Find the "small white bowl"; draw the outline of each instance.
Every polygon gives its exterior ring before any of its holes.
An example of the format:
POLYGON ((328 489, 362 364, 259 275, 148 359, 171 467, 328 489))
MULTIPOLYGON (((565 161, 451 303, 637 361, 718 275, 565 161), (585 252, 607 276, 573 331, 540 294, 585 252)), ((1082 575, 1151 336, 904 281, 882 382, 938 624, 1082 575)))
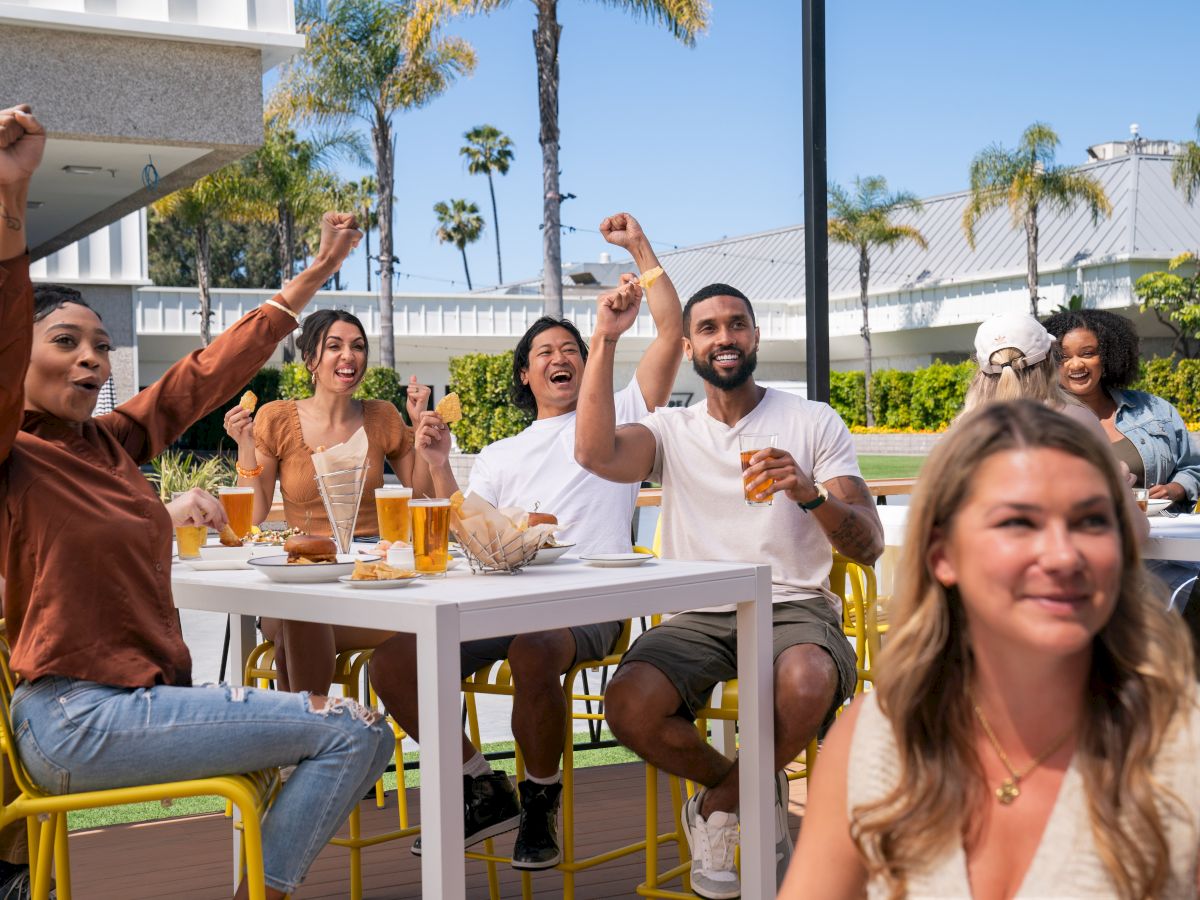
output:
POLYGON ((610 553, 604 554, 583 555, 579 558, 586 564, 597 567, 628 567, 639 566, 655 558, 653 554, 647 553, 610 553))
POLYGON ((294 584, 332 582, 352 573, 356 558, 365 562, 378 561, 379 557, 365 557, 352 554, 338 554, 336 563, 287 564, 288 556, 278 555, 252 558, 248 563, 275 582, 294 584))
POLYGON ((201 547, 199 559, 179 559, 180 563, 194 570, 206 571, 249 569, 250 558, 277 554, 280 548, 267 545, 257 545, 249 544, 238 547, 229 547, 218 544, 201 547))
POLYGON ((1171 505, 1172 501, 1168 499, 1149 499, 1146 515, 1151 517, 1156 516, 1171 505))
POLYGON ((418 573, 405 578, 374 580, 355 580, 349 575, 344 575, 338 578, 339 582, 358 589, 383 589, 408 587, 422 578, 418 573))
POLYGON ((563 544, 550 547, 544 547, 540 549, 530 564, 533 565, 543 565, 550 564, 554 562, 574 547, 576 544, 563 544))

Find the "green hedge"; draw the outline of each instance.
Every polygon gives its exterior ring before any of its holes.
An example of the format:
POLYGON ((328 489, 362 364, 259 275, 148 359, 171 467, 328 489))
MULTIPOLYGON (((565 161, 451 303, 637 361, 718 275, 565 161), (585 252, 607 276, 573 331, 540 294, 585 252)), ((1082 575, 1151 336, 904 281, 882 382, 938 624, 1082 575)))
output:
POLYGON ((450 389, 459 394, 463 412, 463 419, 451 426, 460 450, 467 453, 476 453, 492 442, 517 434, 529 424, 531 417, 510 404, 509 390, 512 379, 513 353, 509 351, 498 355, 472 354, 450 359, 450 389))
MULTIPOLYGON (((872 406, 876 426, 899 430, 936 431, 946 427, 961 409, 966 390, 975 369, 972 362, 953 364, 936 362, 930 366, 910 372, 891 369, 875 370, 872 379, 872 406)), ((859 371, 831 372, 831 404, 850 428, 866 425, 864 372, 859 371)))
POLYGON ((223 420, 227 410, 247 389, 253 391, 258 398, 258 405, 280 399, 280 370, 273 368, 263 368, 254 376, 246 387, 236 392, 228 403, 223 404, 189 428, 173 446, 178 449, 189 450, 207 454, 219 452, 233 454, 237 452, 233 441, 225 434, 223 420))
POLYGON ((1200 359, 1179 359, 1174 357, 1152 359, 1141 364, 1141 376, 1133 388, 1161 396, 1175 405, 1183 419, 1187 423, 1200 423, 1200 359))
POLYGON ((866 426, 866 398, 864 373, 860 371, 850 371, 844 372, 830 371, 830 403, 849 427, 866 426))

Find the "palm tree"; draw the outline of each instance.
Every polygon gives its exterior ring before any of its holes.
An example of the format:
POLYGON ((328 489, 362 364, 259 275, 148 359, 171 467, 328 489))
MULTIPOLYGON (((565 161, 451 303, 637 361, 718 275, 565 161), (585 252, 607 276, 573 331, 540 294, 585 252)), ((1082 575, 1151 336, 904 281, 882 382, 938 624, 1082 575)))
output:
POLYGON ((496 244, 498 275, 498 285, 503 283, 501 251, 497 209, 493 181, 493 172, 503 175, 507 173, 514 157, 513 144, 509 137, 493 126, 485 124, 474 128, 464 134, 467 144, 460 148, 460 154, 468 159, 468 171, 472 174, 487 174, 493 212, 493 222, 496 244))
MULTIPOLYGON (((1185 198, 1190 205, 1200 191, 1200 144, 1196 141, 1186 141, 1183 146, 1183 154, 1173 162, 1171 173, 1173 184, 1184 193, 1185 198)), ((1197 136, 1200 137, 1200 115, 1196 121, 1197 136)))
MULTIPOLYGON (((366 291, 371 291, 371 271, 370 232, 377 224, 377 216, 374 204, 377 187, 376 179, 371 176, 366 176, 355 182, 334 183, 332 190, 333 206, 338 209, 353 212, 364 235, 364 254, 366 261, 366 291)), ((341 290, 340 272, 334 275, 335 289, 341 290)))
POLYGON ((920 212, 923 208, 921 202, 912 194, 905 192, 889 193, 886 180, 882 175, 856 179, 853 196, 834 182, 828 189, 830 219, 828 225, 828 234, 833 241, 853 247, 858 253, 860 292, 864 349, 866 419, 868 427, 874 425, 871 397, 872 363, 872 346, 870 333, 868 292, 870 273, 870 253, 873 247, 893 248, 901 242, 910 241, 927 250, 927 242, 923 234, 914 226, 895 223, 892 219, 893 214, 905 210, 920 212))
POLYGON ((464 40, 442 36, 440 30, 447 14, 458 8, 455 0, 429 0, 419 4, 410 0, 300 0, 297 5, 297 26, 307 39, 307 50, 286 69, 271 105, 274 110, 309 120, 342 126, 356 120, 363 120, 370 130, 378 191, 378 223, 380 246, 381 363, 394 368, 393 278, 395 261, 392 224, 395 171, 395 113, 421 107, 445 91, 460 76, 474 71, 475 52, 464 40))
POLYGON ((211 340, 211 322, 212 314, 210 287, 210 228, 227 213, 230 207, 231 180, 226 169, 200 179, 188 187, 172 193, 153 204, 153 208, 159 215, 173 220, 193 236, 200 307, 199 313, 202 345, 207 346, 211 340))
MULTIPOLYGON (((537 10, 537 22, 533 37, 537 70, 540 125, 539 142, 542 148, 543 190, 543 290, 546 315, 561 317, 563 308, 562 293, 561 230, 560 206, 564 198, 560 191, 558 106, 559 80, 558 49, 562 28, 557 19, 558 0, 533 0, 537 10)), ((618 7, 669 29, 674 37, 688 46, 693 46, 697 35, 707 29, 710 5, 708 0, 605 0, 609 5, 618 7)), ((512 0, 447 0, 454 8, 464 11, 485 12, 510 6, 512 0)))
POLYGON ((461 251, 468 289, 473 289, 465 249, 467 245, 478 240, 484 227, 484 222, 475 203, 469 203, 463 199, 452 199, 448 202, 437 202, 433 208, 438 220, 439 226, 436 231, 436 237, 440 243, 451 243, 461 251))
POLYGON ((1096 178, 1071 167, 1055 165, 1055 149, 1060 142, 1056 133, 1045 123, 1035 122, 1025 130, 1016 149, 1009 151, 998 144, 988 147, 975 157, 970 166, 970 195, 961 221, 970 247, 975 250, 975 225, 984 214, 1003 205, 1008 205, 1014 228, 1024 225, 1027 243, 1027 277, 1031 314, 1037 317, 1038 289, 1038 212, 1044 207, 1065 213, 1081 202, 1088 207, 1095 225, 1101 213, 1111 215, 1112 207, 1102 186, 1096 178))

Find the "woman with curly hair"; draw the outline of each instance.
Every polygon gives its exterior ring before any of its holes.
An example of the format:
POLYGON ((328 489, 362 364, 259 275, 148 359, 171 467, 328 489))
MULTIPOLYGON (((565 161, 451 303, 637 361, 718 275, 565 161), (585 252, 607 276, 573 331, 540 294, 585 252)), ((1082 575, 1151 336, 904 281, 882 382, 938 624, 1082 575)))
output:
POLYGON ((1107 447, 1083 427, 1041 404, 1021 401, 991 404, 967 416, 936 446, 913 499, 895 598, 893 632, 880 661, 878 689, 861 697, 832 730, 817 766, 804 827, 781 897, 1100 897, 1127 900, 1196 897, 1200 836, 1200 711, 1188 635, 1173 622, 1143 572, 1132 523, 1138 515, 1107 447))

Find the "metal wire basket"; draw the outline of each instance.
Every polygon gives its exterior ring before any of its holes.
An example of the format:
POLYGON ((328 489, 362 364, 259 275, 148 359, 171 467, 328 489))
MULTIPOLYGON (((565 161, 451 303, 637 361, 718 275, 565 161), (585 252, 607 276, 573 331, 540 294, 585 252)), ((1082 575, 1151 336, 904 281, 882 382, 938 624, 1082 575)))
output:
POLYGON ((464 555, 472 571, 478 574, 514 574, 530 564, 540 550, 541 537, 523 532, 503 542, 497 537, 485 542, 468 533, 465 529, 456 530, 456 537, 464 555))

